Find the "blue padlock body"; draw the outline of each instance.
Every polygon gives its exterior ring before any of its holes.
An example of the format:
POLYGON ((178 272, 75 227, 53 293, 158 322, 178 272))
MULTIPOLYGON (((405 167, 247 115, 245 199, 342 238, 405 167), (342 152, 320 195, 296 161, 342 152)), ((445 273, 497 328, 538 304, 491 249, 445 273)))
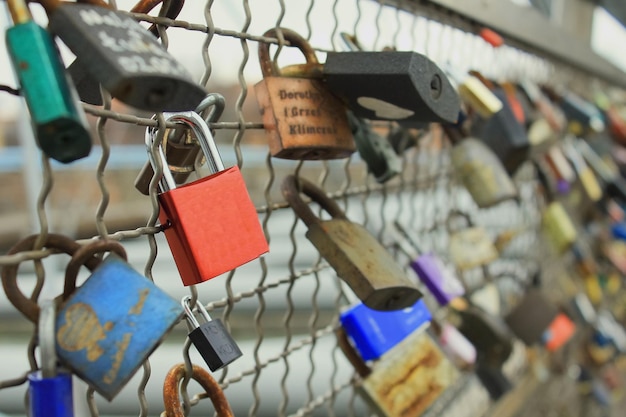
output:
POLYGON ((361 303, 340 314, 340 321, 347 334, 352 340, 363 361, 376 360, 411 334, 431 321, 432 315, 426 306, 424 301, 420 299, 411 307, 394 311, 379 311, 371 309, 361 303))
POLYGON ((59 370, 56 376, 48 378, 42 377, 41 371, 36 371, 28 374, 29 386, 29 415, 35 417, 39 416, 54 417, 73 417, 72 375, 68 372, 59 370))
POLYGON ((75 291, 59 310, 56 319, 56 348, 59 359, 69 368, 109 401, 118 393, 181 317, 184 312, 181 305, 116 255, 111 254, 96 268, 82 286, 75 291))
POLYGON ((620 223, 616 223, 611 226, 611 230, 612 234, 615 239, 626 240, 626 223, 622 222, 618 222, 620 223))

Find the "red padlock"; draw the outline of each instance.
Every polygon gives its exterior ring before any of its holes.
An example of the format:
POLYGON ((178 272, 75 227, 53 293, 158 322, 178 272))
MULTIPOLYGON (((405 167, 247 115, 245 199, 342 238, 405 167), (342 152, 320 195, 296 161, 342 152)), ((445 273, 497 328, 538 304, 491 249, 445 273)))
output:
MULTIPOLYGON (((158 198, 161 209, 159 218, 176 264, 185 286, 201 283, 240 266, 268 252, 269 248, 255 209, 238 166, 225 169, 207 123, 196 112, 182 112, 180 113, 164 113, 166 121, 188 126, 195 135, 206 158, 212 174, 187 184, 177 187, 168 166, 162 147, 158 147, 157 156, 161 161, 164 172, 159 185, 160 192, 158 198)), ((156 127, 148 127, 145 138, 149 157, 156 173, 156 162, 150 150, 157 134, 156 127)))

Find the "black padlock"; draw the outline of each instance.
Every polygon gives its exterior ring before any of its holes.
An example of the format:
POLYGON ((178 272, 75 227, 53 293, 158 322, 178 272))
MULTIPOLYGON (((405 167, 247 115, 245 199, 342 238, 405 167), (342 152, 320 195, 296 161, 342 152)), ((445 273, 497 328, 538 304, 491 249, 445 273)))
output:
POLYGON ((392 51, 379 52, 328 52, 324 68, 324 77, 331 90, 344 98, 355 115, 370 119, 395 120, 401 123, 410 122, 456 122, 460 106, 459 98, 444 72, 433 62, 425 56, 415 52, 392 51))
POLYGON ((197 308, 205 322, 200 324, 195 317, 190 305, 191 297, 187 296, 182 299, 181 303, 185 311, 186 317, 193 330, 187 335, 209 367, 213 372, 226 366, 242 356, 242 352, 226 329, 224 325, 220 319, 212 319, 207 311, 201 303, 196 303, 197 308))
POLYGON ((191 76, 185 68, 171 56, 152 34, 128 15, 103 7, 88 4, 66 3, 59 2, 57 6, 47 11, 49 16, 49 29, 63 41, 77 57, 79 64, 84 67, 85 74, 97 81, 117 99, 132 107, 153 112, 193 110, 207 94, 199 84, 193 82, 191 76))
POLYGON ((599 109, 595 105, 572 92, 566 92, 561 94, 554 89, 548 86, 543 86, 542 91, 561 108, 568 121, 568 130, 575 135, 582 136, 591 133, 595 133, 604 131, 605 125, 602 114, 599 109))
POLYGON ((530 143, 528 136, 524 127, 516 117, 510 105, 505 92, 502 88, 496 87, 492 92, 502 101, 502 108, 490 118, 485 120, 480 118, 475 119, 471 129, 472 135, 479 138, 492 149, 504 165, 507 171, 511 175, 515 173, 522 163, 528 160, 530 152, 530 143))

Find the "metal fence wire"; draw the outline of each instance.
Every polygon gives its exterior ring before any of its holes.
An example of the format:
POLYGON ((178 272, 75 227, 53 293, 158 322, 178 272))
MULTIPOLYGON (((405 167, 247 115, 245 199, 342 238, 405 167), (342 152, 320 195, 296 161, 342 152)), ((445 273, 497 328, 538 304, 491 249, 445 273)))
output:
MULTIPOLYGON (((450 65, 462 71, 473 67, 489 76, 528 77, 538 82, 558 82, 577 86, 576 80, 592 80, 592 76, 510 44, 496 51, 476 34, 472 23, 460 16, 409 1, 392 4, 367 0, 206 2, 187 2, 176 19, 159 16, 157 9, 149 14, 131 14, 143 24, 158 24, 161 41, 209 91, 221 93, 227 98, 226 111, 219 121, 212 123, 223 156, 240 167, 253 199, 271 251, 265 256, 208 282, 189 287, 179 285, 168 247, 158 226, 157 188, 153 179, 146 214, 147 222, 128 229, 113 230, 108 213, 111 182, 107 163, 113 151, 125 152, 118 145, 120 132, 133 132, 127 144, 143 144, 143 129, 154 125, 163 130, 165 119, 120 106, 103 91, 104 106, 82 105, 95 122, 94 141, 101 151, 99 163, 89 171, 88 187, 99 190, 94 200, 84 205, 94 207, 93 219, 98 237, 118 240, 136 249, 130 260, 158 285, 172 290, 174 296, 191 295, 193 301, 204 304, 213 317, 221 317, 242 350, 243 357, 215 375, 238 416, 367 415, 368 406, 359 395, 360 380, 337 346, 334 331, 338 325, 338 313, 356 299, 305 237, 305 227, 285 202, 279 191, 281 180, 291 172, 315 182, 336 199, 352 221, 362 224, 384 244, 388 244, 388 228, 391 221, 400 220, 417 237, 422 247, 445 258, 450 232, 445 223, 453 209, 468 213, 475 223, 485 226, 492 236, 514 228, 519 232, 502 256, 487 267, 465 272, 462 276, 468 287, 477 289, 492 281, 503 296, 503 312, 539 268, 549 268, 554 259, 548 256, 539 232, 539 213, 544 202, 536 192, 532 165, 524 166, 515 177, 521 199, 480 211, 457 181, 450 168, 448 141, 437 126, 420 132, 417 144, 402 155, 403 174, 381 186, 374 180, 357 154, 339 161, 285 161, 270 157, 252 86, 262 79, 256 53, 258 42, 272 43, 272 55, 283 65, 303 61, 298 52, 278 39, 260 36, 271 27, 290 27, 308 39, 323 60, 325 52, 343 49, 340 32, 354 33, 368 51, 389 47, 423 53, 441 66, 450 65)), ((77 415, 156 415, 163 409, 161 391, 165 370, 182 361, 189 372, 192 363, 205 365, 186 336, 188 328, 184 320, 179 323, 119 395, 110 403, 76 379, 77 415)), ((472 374, 465 374, 427 411, 428 415, 483 416, 491 404, 485 391, 472 374)), ((37 281, 31 297, 36 300, 47 279, 46 261, 57 257, 62 265, 66 256, 38 249, 0 257, 0 265, 34 262, 37 281)), ((24 396, 27 390, 26 373, 38 368, 35 329, 29 344, 22 344, 18 355, 27 355, 29 364, 19 376, 2 373, 0 396, 24 396)), ((42 186, 37 203, 40 237, 55 230, 49 221, 50 197, 57 186, 55 167, 42 156, 42 186)), ((181 388, 185 412, 198 415, 213 411, 209 402, 192 380, 185 379, 181 388)), ((522 377, 527 365, 523 348, 518 347, 505 369, 514 381, 522 377)), ((424 288, 424 298, 436 317, 443 318, 447 315, 424 288)), ((388 248, 414 279, 405 255, 388 248)), ((132 3, 109 1, 121 10, 130 10, 132 3)), ((376 123, 381 133, 394 127, 389 123, 376 123)))

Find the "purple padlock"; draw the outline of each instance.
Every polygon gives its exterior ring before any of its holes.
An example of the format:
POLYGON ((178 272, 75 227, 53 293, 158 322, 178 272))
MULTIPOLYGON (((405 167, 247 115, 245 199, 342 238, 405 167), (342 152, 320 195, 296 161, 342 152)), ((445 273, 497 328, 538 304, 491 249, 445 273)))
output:
POLYGON ((443 263, 441 259, 432 253, 421 253, 415 242, 411 238, 406 231, 397 220, 394 224, 396 232, 394 238, 399 248, 408 256, 413 260, 410 263, 411 268, 415 271, 419 278, 433 295, 438 303, 442 306, 447 305, 450 301, 464 294, 465 292, 464 288, 451 267, 443 263))

